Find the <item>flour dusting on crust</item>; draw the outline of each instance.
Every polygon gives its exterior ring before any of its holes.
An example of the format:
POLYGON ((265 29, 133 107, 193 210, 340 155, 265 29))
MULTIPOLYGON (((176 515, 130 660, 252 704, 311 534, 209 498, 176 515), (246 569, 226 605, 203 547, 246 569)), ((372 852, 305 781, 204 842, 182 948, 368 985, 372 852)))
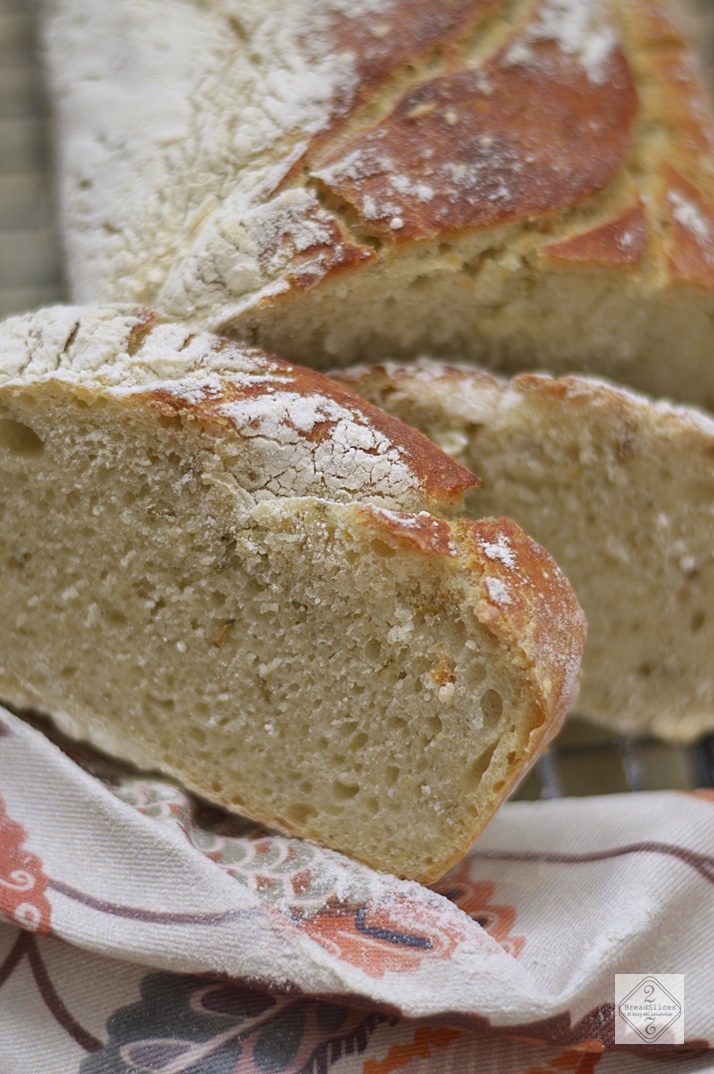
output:
POLYGON ((709 224, 695 204, 677 191, 670 190, 667 195, 674 219, 689 231, 697 240, 701 246, 706 247, 712 242, 712 233, 709 224))
POLYGON ((545 0, 533 22, 522 36, 508 50, 505 58, 507 63, 514 64, 538 62, 531 47, 536 42, 555 42, 562 53, 579 61, 592 84, 601 84, 607 76, 607 64, 618 42, 618 36, 614 26, 607 21, 608 6, 605 0, 545 0))
POLYGON ((0 385, 21 387, 30 380, 54 379, 86 389, 89 384, 99 397, 111 395, 184 414, 192 427, 214 437, 213 450, 239 458, 242 487, 265 496, 319 496, 345 503, 357 498, 409 510, 455 503, 478 479, 445 455, 420 434, 343 389, 319 373, 281 361, 260 350, 182 325, 158 323, 157 315, 143 308, 109 307, 58 307, 10 319, 1 328, 0 385))
POLYGON ((505 535, 500 535, 495 542, 484 542, 483 547, 484 553, 489 559, 499 561, 509 568, 516 568, 516 559, 508 539, 505 535))

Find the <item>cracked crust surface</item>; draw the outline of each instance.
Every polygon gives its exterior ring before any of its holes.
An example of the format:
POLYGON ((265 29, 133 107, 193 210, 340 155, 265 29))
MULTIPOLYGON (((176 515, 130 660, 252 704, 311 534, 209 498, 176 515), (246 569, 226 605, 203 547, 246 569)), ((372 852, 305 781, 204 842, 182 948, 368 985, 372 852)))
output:
POLYGON ((465 490, 478 484, 478 478, 435 447, 426 437, 317 372, 289 364, 262 351, 180 325, 161 323, 156 314, 143 308, 109 307, 58 307, 6 321, 2 333, 3 355, 0 384, 30 382, 51 376, 70 383, 127 396, 167 419, 184 420, 219 438, 232 430, 241 437, 243 448, 239 464, 242 484, 255 495, 301 495, 307 492, 345 500, 357 494, 404 508, 445 510, 461 502, 465 490))
POLYGON ((461 463, 478 469, 484 483, 468 507, 472 514, 508 513, 551 552, 571 581, 589 620, 578 711, 625 733, 649 731, 669 740, 688 741, 714 729, 714 680, 711 667, 714 594, 714 558, 711 539, 714 497, 714 420, 704 412, 655 400, 592 378, 525 374, 508 381, 480 370, 423 359, 411 366, 388 363, 383 367, 357 368, 336 374, 345 385, 422 430, 461 463))
POLYGON ((172 317, 226 331, 300 361, 320 365, 429 351, 513 368, 584 368, 616 376, 646 390, 712 404, 714 377, 709 356, 714 338, 714 130, 710 109, 675 6, 667 0, 420 0, 293 0, 214 0, 199 6, 190 0, 50 1, 46 21, 46 50, 56 106, 65 238, 73 295, 82 300, 128 300, 158 305, 172 317))
POLYGON ((508 519, 450 520, 437 513, 475 480, 424 437, 314 371, 302 370, 248 347, 157 320, 143 308, 57 309, 7 321, 0 328, 0 570, 4 613, 0 627, 0 698, 50 712, 64 730, 129 760, 167 772, 206 797, 289 833, 311 838, 383 869, 418 880, 432 881, 457 861, 558 727, 576 695, 586 623, 571 587, 549 555, 508 519))

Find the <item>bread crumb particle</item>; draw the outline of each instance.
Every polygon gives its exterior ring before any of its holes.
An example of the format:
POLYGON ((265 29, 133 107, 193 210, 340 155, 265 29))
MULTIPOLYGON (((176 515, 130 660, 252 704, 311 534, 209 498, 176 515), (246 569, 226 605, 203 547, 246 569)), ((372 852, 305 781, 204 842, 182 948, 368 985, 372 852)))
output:
POLYGON ((407 118, 414 120, 428 115, 434 112, 437 106, 435 101, 426 101, 418 104, 407 113, 407 118))
POLYGON ((438 695, 438 700, 443 704, 449 704, 453 702, 455 694, 455 686, 453 682, 449 682, 439 688, 438 695))

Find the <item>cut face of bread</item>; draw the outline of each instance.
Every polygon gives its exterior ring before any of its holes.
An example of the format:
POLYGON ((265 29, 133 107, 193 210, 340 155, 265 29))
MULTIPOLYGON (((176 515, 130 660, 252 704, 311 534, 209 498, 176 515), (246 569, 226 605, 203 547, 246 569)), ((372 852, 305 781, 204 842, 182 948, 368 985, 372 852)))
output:
POLYGON ((712 665, 714 586, 714 421, 693 409, 667 405, 588 378, 522 375, 509 382, 472 369, 449 367, 424 359, 415 367, 386 366, 344 374, 342 382, 422 430, 463 464, 478 470, 484 484, 470 505, 472 514, 507 513, 545 545, 569 577, 588 617, 588 634, 578 711, 625 732, 649 731, 668 739, 686 741, 714 728, 714 669, 712 665))
POLYGON ((0 330, 0 554, 3 615, 0 630, 0 697, 52 712, 62 728, 124 758, 171 773, 205 796, 287 832, 303 835, 405 877, 432 880, 458 859, 560 722, 576 691, 585 622, 568 583, 548 555, 508 520, 445 521, 414 502, 450 504, 474 478, 428 442, 323 377, 207 335, 195 337, 176 326, 155 326, 144 312, 53 310, 8 322, 0 330))
POLYGON ((115 0, 52 0, 46 7, 46 53, 56 115, 64 235, 73 298, 83 301, 131 301, 157 305, 172 317, 229 333, 307 364, 329 365, 428 352, 509 369, 589 370, 610 375, 651 392, 714 405, 714 125, 690 49, 669 0, 374 0, 364 5, 338 0, 115 0))

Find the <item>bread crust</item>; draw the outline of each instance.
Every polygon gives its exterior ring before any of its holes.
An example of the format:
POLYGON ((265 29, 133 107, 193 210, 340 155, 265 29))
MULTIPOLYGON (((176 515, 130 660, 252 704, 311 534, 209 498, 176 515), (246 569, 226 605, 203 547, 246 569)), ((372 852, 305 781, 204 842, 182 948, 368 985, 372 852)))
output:
POLYGON ((239 0, 227 20, 218 0, 197 10, 173 0, 175 55, 167 58, 156 30, 170 15, 160 0, 122 0, 111 13, 100 0, 53 0, 47 24, 47 54, 58 118, 64 226, 73 296, 82 300, 135 300, 159 305, 172 317, 236 335, 318 368, 388 355, 413 356, 421 350, 517 368, 584 369, 618 377, 648 391, 714 404, 714 375, 707 357, 714 342, 714 121, 675 3, 645 0, 520 0, 451 0, 444 4, 383 0, 347 13, 339 0, 295 0, 288 9, 276 0, 239 0), (117 37, 116 19, 133 58, 131 83, 110 64, 101 76, 103 102, 112 106, 110 148, 107 152, 106 116, 85 102, 96 86, 95 59, 117 37), (686 377, 670 359, 676 345, 686 377), (161 94, 147 95, 161 71, 161 94))
POLYGON ((376 528, 382 538, 400 549, 456 561, 472 573, 474 589, 469 601, 479 621, 501 637, 507 638, 515 660, 532 669, 534 694, 537 698, 539 737, 543 745, 553 738, 578 696, 580 659, 587 635, 587 623, 570 584, 548 552, 509 518, 466 519, 450 522, 428 516, 407 516, 377 507, 360 508, 368 528, 376 528))
MULTIPOLYGON (((460 504, 467 489, 478 486, 479 478, 434 447, 428 438, 314 370, 292 365, 263 351, 186 327, 163 322, 157 313, 143 307, 110 306, 99 307, 60 307, 8 320, 2 329, 3 362, 0 366, 0 386, 21 388, 53 375, 86 391, 115 393, 134 405, 147 405, 169 420, 172 415, 217 435, 232 429, 244 435, 253 429, 256 464, 269 471, 280 465, 278 457, 286 442, 303 448, 302 465, 316 475, 320 472, 321 445, 339 435, 343 478, 347 482, 351 463, 364 492, 371 482, 374 495, 397 502, 406 495, 411 506, 447 510, 460 504)), ((332 453, 334 478, 340 470, 340 458, 332 453)))
POLYGON ((510 392, 526 397, 561 402, 572 408, 596 408, 621 417, 636 415, 640 425, 655 434, 671 437, 685 435, 689 444, 708 458, 714 449, 714 418, 705 410, 652 397, 602 378, 575 374, 557 377, 542 372, 522 373, 510 378, 482 369, 422 357, 413 364, 390 362, 372 366, 357 366, 332 371, 331 378, 357 394, 362 393, 369 399, 379 399, 379 406, 395 411, 401 411, 400 401, 408 402, 422 414, 442 414, 447 410, 459 419, 465 407, 471 408, 478 400, 488 399, 488 406, 494 410, 498 398, 510 392))

